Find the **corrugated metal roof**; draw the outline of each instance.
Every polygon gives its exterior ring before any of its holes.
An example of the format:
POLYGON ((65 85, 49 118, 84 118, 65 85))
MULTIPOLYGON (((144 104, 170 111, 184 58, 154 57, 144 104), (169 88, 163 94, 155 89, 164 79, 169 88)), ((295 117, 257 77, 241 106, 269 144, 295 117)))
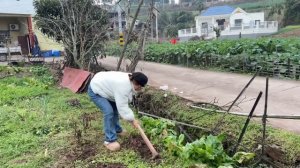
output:
POLYGON ((33 0, 0 0, 0 14, 21 14, 34 15, 35 12, 33 4, 33 0))
POLYGON ((224 6, 216 6, 208 8, 208 9, 201 13, 201 16, 210 16, 219 15, 230 14, 236 9, 230 6, 226 5, 224 6))
POLYGON ((71 68, 67 67, 65 67, 62 81, 60 85, 64 87, 69 88, 72 92, 77 93, 77 92, 81 92, 85 89, 86 85, 89 81, 90 76, 91 78, 91 74, 90 72, 78 69, 71 68))

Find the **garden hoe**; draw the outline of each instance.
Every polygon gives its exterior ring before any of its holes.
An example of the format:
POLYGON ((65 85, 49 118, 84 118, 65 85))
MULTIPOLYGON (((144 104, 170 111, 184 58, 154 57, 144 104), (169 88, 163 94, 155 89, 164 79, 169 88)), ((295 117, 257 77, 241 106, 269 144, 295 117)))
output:
POLYGON ((151 143, 141 127, 140 126, 138 123, 136 126, 140 133, 144 141, 151 152, 152 154, 152 158, 150 159, 154 159, 158 158, 159 155, 155 148, 153 147, 152 143, 151 143))

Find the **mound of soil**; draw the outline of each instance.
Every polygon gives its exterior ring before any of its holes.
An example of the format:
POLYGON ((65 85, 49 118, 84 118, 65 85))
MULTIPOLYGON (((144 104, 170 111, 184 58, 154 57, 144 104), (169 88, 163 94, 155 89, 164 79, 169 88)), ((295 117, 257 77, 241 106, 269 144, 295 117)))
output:
POLYGON ((77 144, 77 143, 73 146, 75 147, 68 148, 68 151, 63 152, 63 153, 54 167, 61 168, 68 167, 73 164, 76 160, 91 160, 97 153, 97 145, 90 142, 84 142, 86 143, 77 144))
POLYGON ((125 168, 127 167, 120 163, 97 163, 94 165, 90 165, 89 168, 125 168))
POLYGON ((138 108, 138 110, 160 116, 161 117, 168 117, 166 114, 171 106, 174 102, 174 96, 168 97, 164 97, 164 95, 154 89, 151 92, 151 90, 144 92, 136 97, 135 103, 138 108))
POLYGON ((82 146, 77 146, 74 150, 69 152, 66 156, 68 160, 73 160, 71 161, 80 160, 85 160, 91 157, 96 155, 97 151, 95 150, 97 149, 94 145, 89 143, 85 143, 85 144, 80 145, 82 146))
MULTIPOLYGON (((161 161, 162 160, 158 158, 153 160, 151 159, 152 157, 152 155, 149 149, 140 135, 131 135, 129 139, 121 144, 121 146, 125 148, 132 149, 138 153, 143 159, 149 162, 160 163, 161 161)), ((157 149, 156 146, 155 149, 157 149)))

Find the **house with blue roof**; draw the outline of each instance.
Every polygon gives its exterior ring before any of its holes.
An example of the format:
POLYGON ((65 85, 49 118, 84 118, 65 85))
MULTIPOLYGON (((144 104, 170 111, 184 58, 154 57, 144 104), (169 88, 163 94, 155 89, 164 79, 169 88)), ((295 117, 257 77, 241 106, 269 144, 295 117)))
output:
POLYGON ((197 36, 202 37, 208 39, 216 38, 216 30, 220 30, 220 38, 238 38, 242 37, 253 38, 274 33, 278 31, 278 21, 265 21, 265 17, 264 12, 249 13, 238 7, 236 8, 226 5, 222 6, 214 6, 202 11, 199 15, 195 17, 196 27, 194 28, 183 29, 178 31, 178 35, 181 41, 185 41, 192 37, 197 36))

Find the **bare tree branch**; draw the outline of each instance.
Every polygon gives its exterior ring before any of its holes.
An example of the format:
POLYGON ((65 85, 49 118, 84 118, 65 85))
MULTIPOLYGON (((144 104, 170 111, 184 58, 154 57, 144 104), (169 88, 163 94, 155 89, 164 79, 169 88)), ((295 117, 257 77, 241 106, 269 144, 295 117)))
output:
MULTIPOLYGON (((38 5, 42 5, 39 11, 35 18, 37 18, 38 26, 43 29, 42 33, 48 34, 53 37, 58 41, 60 41, 63 43, 64 47, 68 54, 66 59, 71 59, 72 62, 81 69, 85 69, 88 65, 93 56, 99 52, 106 38, 104 33, 108 30, 107 21, 107 17, 106 12, 98 6, 95 6, 93 0, 57 0, 58 5, 54 3, 55 10, 54 14, 50 9, 50 14, 44 13, 44 9, 48 7, 47 0, 40 3, 36 0, 35 5, 36 9, 38 5)), ((53 5, 52 0, 48 0, 49 4, 53 5)))
POLYGON ((126 34, 126 38, 124 46, 122 51, 121 54, 117 67, 117 71, 121 70, 120 69, 120 67, 124 57, 126 49, 127 49, 128 42, 134 26, 136 20, 139 13, 141 7, 144 1, 145 0, 140 0, 140 2, 138 6, 137 10, 132 21, 127 35, 126 34))

